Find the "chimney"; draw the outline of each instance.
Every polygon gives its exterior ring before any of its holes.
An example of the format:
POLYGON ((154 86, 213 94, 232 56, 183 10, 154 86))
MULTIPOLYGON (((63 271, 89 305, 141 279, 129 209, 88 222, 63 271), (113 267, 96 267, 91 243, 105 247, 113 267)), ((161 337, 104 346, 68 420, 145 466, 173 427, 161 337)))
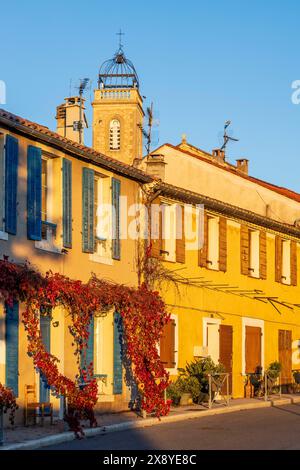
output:
POLYGON ((224 163, 225 161, 225 154, 224 150, 217 148, 218 149, 213 149, 212 152, 213 157, 216 158, 217 161, 221 163, 224 163))
POLYGON ((241 158, 236 160, 237 164, 237 170, 244 174, 248 175, 248 166, 249 160, 244 158, 241 158))
POLYGON ((165 177, 165 168, 166 164, 164 160, 164 155, 160 154, 151 154, 147 157, 146 162, 146 172, 152 176, 161 180, 164 181, 165 177))
POLYGON ((65 102, 57 107, 56 117, 57 123, 57 133, 64 137, 65 137, 78 143, 84 144, 84 128, 88 126, 85 114, 84 112, 85 108, 84 103, 86 101, 78 96, 72 97, 65 98, 65 102))

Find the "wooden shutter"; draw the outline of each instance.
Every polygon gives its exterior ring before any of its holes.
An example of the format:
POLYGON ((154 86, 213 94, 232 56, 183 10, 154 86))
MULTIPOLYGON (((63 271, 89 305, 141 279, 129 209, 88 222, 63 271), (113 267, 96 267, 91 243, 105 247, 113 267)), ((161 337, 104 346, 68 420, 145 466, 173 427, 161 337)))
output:
POLYGON ((41 189, 42 152, 40 148, 32 146, 28 146, 27 159, 27 235, 30 240, 41 240, 41 199, 42 198, 41 189))
MULTIPOLYGON (((203 267, 207 267, 207 263, 208 245, 208 217, 206 212, 204 212, 203 215, 203 234, 200 233, 200 237, 202 234, 203 238, 203 244, 198 253, 198 262, 199 266, 203 267)), ((200 212, 200 217, 202 217, 202 215, 200 212)))
POLYGON ((121 183, 119 179, 112 178, 112 197, 113 217, 112 232, 113 230, 112 239, 112 258, 116 260, 121 260, 121 253, 120 230, 120 201, 121 183))
MULTIPOLYGON (((40 330, 42 338, 43 343, 46 350, 46 351, 50 353, 50 341, 51 321, 51 317, 47 315, 48 316, 41 316, 40 319, 40 330)), ((39 399, 42 403, 49 402, 50 398, 50 391, 49 387, 45 378, 40 374, 40 394, 39 399)))
POLYGON ((227 268, 227 222, 226 218, 220 216, 219 221, 219 270, 225 272, 226 272, 227 268))
POLYGON ((288 330, 278 330, 278 355, 279 361, 282 367, 281 374, 281 383, 286 384, 291 383, 292 369, 292 331, 288 330))
POLYGON ((182 206, 178 204, 176 207, 176 261, 180 263, 185 263, 185 236, 184 215, 184 206, 182 206))
POLYGON ((67 248, 72 248, 72 163, 70 160, 63 158, 63 166, 62 170, 63 174, 62 176, 63 182, 62 180, 63 190, 63 246, 67 248))
POLYGON ((113 394, 122 394, 123 383, 122 376, 122 342, 123 330, 122 319, 121 315, 117 312, 114 313, 113 338, 113 394))
MULTIPOLYGON (((92 362, 94 365, 94 317, 92 317, 88 326, 88 331, 89 335, 87 343, 86 349, 81 352, 81 368, 86 371, 92 362)), ((88 380, 93 378, 88 375, 86 380, 88 380)))
POLYGON ((83 168, 82 179, 82 248, 83 252, 90 253, 94 253, 94 170, 87 168, 83 168))
POLYGON ((297 242, 295 241, 291 241, 290 252, 290 256, 291 276, 291 285, 293 286, 297 286, 297 242))
POLYGON ((5 231, 11 234, 16 235, 17 229, 17 202, 18 160, 18 140, 14 137, 10 135, 6 135, 5 154, 5 231))
MULTIPOLYGON (((233 343, 233 329, 231 325, 220 325, 219 332, 219 349, 220 353, 219 362, 225 366, 226 372, 230 374, 229 377, 229 393, 232 393, 232 365, 233 343)), ((224 386, 222 391, 226 394, 226 386, 224 386)))
POLYGON ((155 258, 161 258, 161 250, 163 249, 162 238, 162 212, 159 199, 156 199, 151 206, 151 256, 155 258))
POLYGON ((5 334, 6 354, 6 358, 5 362, 6 370, 5 369, 6 375, 5 382, 6 386, 12 389, 17 398, 19 394, 19 326, 19 306, 18 302, 14 302, 12 307, 6 304, 5 325, 5 334))
POLYGON ((281 283, 282 281, 282 241, 281 237, 276 235, 275 240, 275 281, 281 283))
POLYGON ((267 277, 267 257, 266 236, 266 232, 262 231, 260 231, 259 242, 259 253, 260 273, 260 278, 265 280, 267 277))
POLYGON ((240 232, 240 246, 241 268, 241 273, 244 275, 249 275, 249 254, 250 250, 249 247, 249 229, 246 225, 241 225, 240 232))
POLYGON ((245 360, 246 364, 245 371, 247 373, 254 373, 256 370, 256 368, 261 366, 261 328, 259 327, 246 326, 246 332, 245 355, 245 360))
POLYGON ((164 327, 161 338, 160 343, 160 358, 162 362, 166 368, 172 368, 176 365, 175 358, 175 329, 176 325, 174 319, 170 319, 168 323, 164 327))

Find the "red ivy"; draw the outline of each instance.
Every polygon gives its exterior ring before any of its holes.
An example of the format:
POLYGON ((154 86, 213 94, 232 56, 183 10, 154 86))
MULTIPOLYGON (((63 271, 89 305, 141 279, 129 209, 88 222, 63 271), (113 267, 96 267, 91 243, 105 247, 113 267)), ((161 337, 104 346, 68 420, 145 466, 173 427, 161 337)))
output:
POLYGON ((2 410, 5 414, 9 409, 10 411, 9 416, 9 420, 13 426, 14 423, 15 413, 18 408, 15 397, 13 392, 10 388, 6 387, 0 383, 0 411, 2 410))
POLYGON ((133 373, 138 384, 143 390, 143 398, 142 407, 148 412, 154 412, 159 417, 169 412, 170 402, 164 403, 163 393, 169 382, 169 375, 162 365, 156 346, 164 326, 169 319, 164 303, 158 293, 148 290, 144 284, 137 289, 100 280, 95 275, 85 284, 57 273, 48 272, 45 277, 27 264, 19 265, 0 259, 0 298, 11 304, 15 299, 24 302, 26 307, 22 318, 28 337, 28 353, 33 359, 34 366, 39 370, 46 380, 54 395, 68 397, 68 412, 65 419, 77 436, 83 435, 80 419, 89 419, 91 427, 97 425, 93 410, 97 400, 97 383, 93 376, 93 363, 89 364, 86 370, 80 368, 80 355, 86 348, 89 334, 88 327, 93 315, 113 307, 122 315, 123 329, 124 352, 132 365, 133 373), (72 323, 69 328, 76 351, 79 373, 74 381, 61 374, 57 368, 58 359, 45 350, 39 327, 40 314, 59 305, 65 307, 71 315, 72 323), (79 378, 85 382, 85 386, 80 388, 78 384, 79 378))

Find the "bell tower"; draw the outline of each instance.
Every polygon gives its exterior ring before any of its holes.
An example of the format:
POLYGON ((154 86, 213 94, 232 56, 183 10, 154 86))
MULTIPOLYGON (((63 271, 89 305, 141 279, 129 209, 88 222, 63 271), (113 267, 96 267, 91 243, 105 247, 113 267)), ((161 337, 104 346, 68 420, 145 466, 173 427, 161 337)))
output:
POLYGON ((143 101, 139 91, 139 82, 137 73, 131 61, 126 58, 120 42, 119 48, 112 59, 105 61, 100 67, 98 79, 98 88, 94 91, 93 112, 93 149, 131 165, 137 160, 142 158, 142 149, 143 143, 142 134, 143 116, 144 118, 143 105, 143 101))

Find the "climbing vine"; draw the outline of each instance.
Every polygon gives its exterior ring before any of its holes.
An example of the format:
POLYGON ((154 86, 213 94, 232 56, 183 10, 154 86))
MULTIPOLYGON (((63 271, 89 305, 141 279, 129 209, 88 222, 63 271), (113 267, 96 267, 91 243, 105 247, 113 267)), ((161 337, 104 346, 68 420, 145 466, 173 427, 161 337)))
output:
POLYGON ((12 425, 14 424, 15 414, 15 413, 18 408, 15 397, 13 392, 10 388, 6 387, 0 383, 0 412, 7 413, 9 410, 9 420, 12 425))
POLYGON ((123 336, 124 352, 131 364, 134 377, 137 383, 143 391, 142 407, 148 412, 154 412, 158 417, 169 413, 170 402, 164 403, 163 392, 169 381, 169 377, 160 360, 157 347, 163 328, 169 318, 165 305, 158 293, 150 290, 143 284, 137 289, 111 283, 98 279, 94 274, 86 284, 57 273, 48 272, 44 276, 28 264, 14 264, 6 259, 0 261, 0 299, 10 304, 17 300, 25 304, 22 318, 28 338, 28 355, 32 357, 35 368, 40 372, 55 396, 66 396, 68 404, 65 419, 79 438, 84 433, 79 420, 88 418, 92 427, 97 425, 94 413, 94 408, 97 401, 97 384, 93 374, 93 363, 87 364, 87 368, 82 368, 80 357, 86 348, 89 335, 89 325, 93 315, 105 315, 109 309, 114 308, 122 317, 124 334, 123 336), (62 306, 69 312, 71 319, 70 332, 72 336, 78 365, 78 372, 74 381, 60 373, 58 367, 59 359, 47 352, 44 346, 39 326, 41 315, 58 306, 62 306))

